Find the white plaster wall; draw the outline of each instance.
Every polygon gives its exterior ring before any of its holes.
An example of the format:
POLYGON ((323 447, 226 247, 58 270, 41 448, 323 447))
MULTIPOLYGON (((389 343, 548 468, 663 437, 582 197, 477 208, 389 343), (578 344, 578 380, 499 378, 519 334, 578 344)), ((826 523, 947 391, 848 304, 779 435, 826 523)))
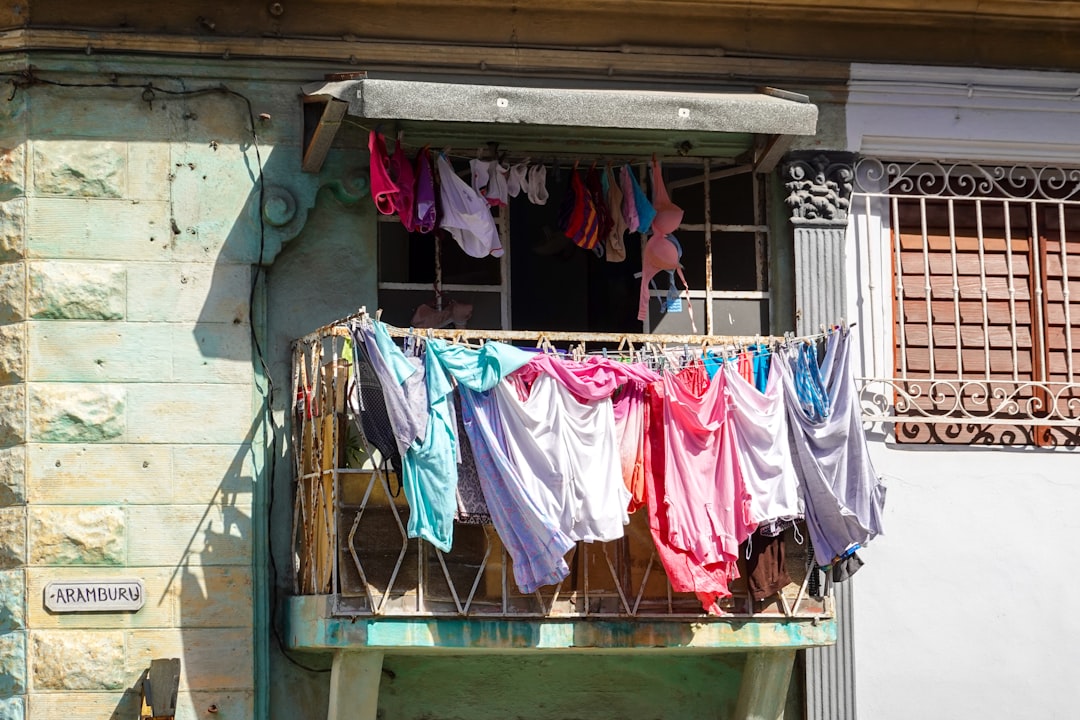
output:
MULTIPOLYGON (((1080 618, 1070 609, 1080 590, 1076 547, 1080 534, 1080 456, 1075 452, 1049 450, 898 446, 871 434, 875 467, 889 480, 885 535, 864 551, 867 565, 855 579, 855 621, 856 685, 859 717, 874 720, 908 720, 912 718, 1076 718, 1075 684, 1080 661, 1080 618)), ((886 158, 976 159, 986 162, 1080 165, 1080 104, 1074 100, 1080 77, 1055 73, 854 65, 847 119, 849 150, 886 158)), ((891 361, 890 276, 887 252, 888 228, 856 202, 847 247, 849 317, 858 318, 863 336, 862 371, 867 375, 886 372, 891 361)))
POLYGON ((1080 457, 1073 453, 982 449, 901 449, 878 442, 872 448, 877 469, 888 477, 887 535, 876 539, 863 555, 868 564, 855 578, 855 630, 856 686, 859 717, 874 720, 908 720, 912 718, 1076 718, 1074 689, 1080 661, 1080 617, 1070 607, 1080 588, 1075 557, 1080 530, 1080 457))

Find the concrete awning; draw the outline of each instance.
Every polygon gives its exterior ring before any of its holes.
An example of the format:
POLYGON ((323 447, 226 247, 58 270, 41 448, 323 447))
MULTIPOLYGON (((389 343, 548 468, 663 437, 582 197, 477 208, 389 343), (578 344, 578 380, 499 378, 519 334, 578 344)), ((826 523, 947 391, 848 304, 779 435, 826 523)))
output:
MULTIPOLYGON (((775 140, 816 133, 818 110, 805 96, 767 88, 757 91, 680 92, 624 89, 572 89, 364 78, 334 82, 312 83, 301 88, 307 99, 328 101, 321 123, 337 123, 345 113, 367 119, 379 120, 599 128, 648 131, 749 134, 771 136, 766 157, 759 158, 759 163, 769 160, 769 171, 789 143, 775 140)), ((311 169, 305 156, 305 170, 311 169)))

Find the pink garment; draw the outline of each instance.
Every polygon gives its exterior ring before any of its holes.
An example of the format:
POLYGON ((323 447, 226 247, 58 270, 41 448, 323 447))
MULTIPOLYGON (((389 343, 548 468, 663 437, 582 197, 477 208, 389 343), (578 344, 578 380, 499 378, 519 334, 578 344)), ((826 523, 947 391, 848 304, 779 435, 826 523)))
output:
POLYGON ((677 271, 685 284, 685 278, 683 278, 679 261, 679 251, 675 244, 670 241, 664 236, 653 235, 646 244, 642 252, 642 271, 639 294, 638 321, 644 321, 648 315, 649 291, 649 283, 656 274, 663 270, 677 271))
POLYGON ((684 211, 672 203, 663 181, 662 170, 660 163, 654 155, 652 160, 653 180, 653 207, 656 213, 651 226, 653 235, 665 236, 674 233, 682 222, 684 211))
POLYGON ((383 136, 372 129, 369 133, 368 145, 370 156, 370 176, 371 194, 377 209, 382 214, 388 215, 395 213, 399 189, 390 177, 390 161, 383 136))
MULTIPOLYGON (((716 601, 731 594, 729 584, 737 575, 736 564, 724 561, 704 564, 697 562, 685 551, 669 544, 670 533, 667 515, 662 510, 667 504, 665 469, 665 434, 662 383, 656 382, 646 387, 643 409, 643 422, 645 434, 643 459, 645 494, 650 530, 658 556, 674 592, 694 592, 708 614, 723 614, 716 601)), ((684 382, 702 387, 708 382, 708 376, 701 365, 685 369, 678 375, 684 382)))
POLYGON ((405 154, 400 138, 396 142, 394 153, 390 159, 389 164, 390 177, 400 192, 394 200, 394 205, 402 224, 408 232, 413 232, 416 228, 416 207, 415 203, 416 183, 412 166, 405 154))
POLYGON ((746 487, 738 460, 732 425, 728 420, 727 396, 723 374, 718 372, 711 383, 701 392, 676 376, 665 375, 661 382, 664 398, 666 504, 670 544, 685 551, 702 564, 737 561, 739 544, 748 538, 755 528, 751 510, 752 499, 746 487))

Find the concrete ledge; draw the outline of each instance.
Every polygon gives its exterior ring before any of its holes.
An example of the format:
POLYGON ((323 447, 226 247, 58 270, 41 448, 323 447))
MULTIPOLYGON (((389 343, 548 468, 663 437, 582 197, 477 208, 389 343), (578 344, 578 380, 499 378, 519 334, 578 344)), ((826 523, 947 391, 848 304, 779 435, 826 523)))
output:
POLYGON ((327 596, 290 597, 287 602, 285 637, 289 649, 312 651, 339 649, 460 653, 467 650, 484 653, 510 651, 642 651, 646 650, 706 652, 801 648, 833 644, 836 640, 836 620, 785 620, 705 619, 692 621, 541 619, 513 619, 332 617, 331 598, 327 596))

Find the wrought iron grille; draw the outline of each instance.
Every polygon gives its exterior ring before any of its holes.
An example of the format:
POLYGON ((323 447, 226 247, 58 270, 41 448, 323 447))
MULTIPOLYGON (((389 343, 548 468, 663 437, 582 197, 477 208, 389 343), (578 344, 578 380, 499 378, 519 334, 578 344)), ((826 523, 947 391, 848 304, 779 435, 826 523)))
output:
MULTIPOLYGON (((566 557, 572 573, 561 584, 528 595, 518 592, 513 581, 512 562, 491 525, 456 524, 453 550, 445 554, 424 541, 405 537, 408 507, 391 468, 368 441, 348 411, 349 361, 343 354, 345 329, 333 326, 294 344, 293 366, 292 443, 295 479, 292 544, 295 595, 333 595, 335 612, 340 615, 381 616, 564 618, 625 618, 708 619, 694 594, 673 592, 653 545, 644 510, 634 514, 622 540, 605 543, 579 543, 566 557)), ((732 585, 734 596, 720 602, 726 618, 800 619, 832 617, 831 588, 820 589, 809 543, 787 542, 787 569, 794 582, 780 594, 763 601, 753 601, 740 579, 732 585)))
POLYGON ((955 442, 988 444, 1080 445, 1080 388, 1075 370, 1080 359, 1080 300, 1074 299, 1080 291, 1080 169, 1016 166, 986 166, 973 163, 890 162, 865 157, 856 163, 852 207, 860 293, 870 331, 866 377, 860 379, 866 420, 894 422, 899 442, 955 442))

